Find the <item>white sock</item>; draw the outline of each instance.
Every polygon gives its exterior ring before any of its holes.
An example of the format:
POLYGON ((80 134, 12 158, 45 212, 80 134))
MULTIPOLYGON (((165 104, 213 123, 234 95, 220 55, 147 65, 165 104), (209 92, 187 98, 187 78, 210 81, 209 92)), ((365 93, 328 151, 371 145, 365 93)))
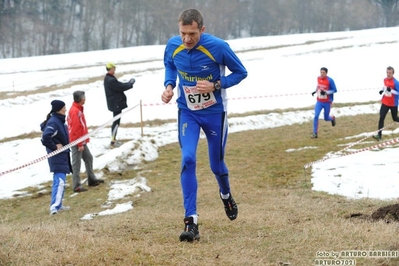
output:
POLYGON ((198 224, 198 215, 196 214, 197 215, 192 215, 189 217, 193 217, 193 222, 194 224, 198 224))
POLYGON ((228 199, 230 195, 230 193, 224 194, 221 193, 221 198, 224 199, 228 199))

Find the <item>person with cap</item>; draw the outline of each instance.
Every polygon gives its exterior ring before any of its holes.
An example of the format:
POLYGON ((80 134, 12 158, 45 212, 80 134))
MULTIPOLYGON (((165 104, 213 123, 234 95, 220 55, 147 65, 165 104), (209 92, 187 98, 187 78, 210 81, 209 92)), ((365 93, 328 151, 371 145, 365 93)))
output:
POLYGON ((238 84, 247 77, 247 71, 240 60, 231 48, 225 41, 205 32, 204 20, 201 12, 196 9, 186 9, 179 14, 178 25, 180 36, 173 36, 167 43, 164 55, 165 74, 164 83, 164 88, 161 98, 164 103, 169 103, 174 95, 173 89, 177 90, 178 118, 178 138, 181 150, 181 168, 180 177, 183 199, 184 211, 184 230, 180 235, 179 240, 190 242, 200 239, 198 224, 197 199, 196 152, 201 129, 205 132, 208 145, 210 167, 218 186, 217 196, 221 199, 226 216, 232 221, 238 217, 238 207, 231 193, 229 178, 230 174, 225 162, 225 151, 228 134, 227 107, 227 90, 238 84))
POLYGON ((399 83, 394 77, 394 67, 388 66, 386 70, 386 74, 387 76, 384 80, 384 84, 383 88, 379 92, 379 94, 382 95, 380 111, 380 116, 378 124, 378 133, 375 135, 372 137, 378 141, 382 139, 382 129, 384 126, 384 121, 388 111, 391 111, 391 115, 394 122, 399 122, 398 113, 399 88, 399 83))
POLYGON ((318 138, 318 133, 319 115, 324 108, 324 121, 331 121, 333 127, 336 125, 336 120, 335 116, 330 116, 330 112, 331 108, 334 98, 334 94, 337 90, 335 83, 333 79, 327 76, 328 70, 325 66, 320 69, 320 75, 317 79, 317 85, 316 90, 311 95, 317 94, 317 101, 314 108, 314 112, 313 131, 311 138, 318 138))
MULTIPOLYGON (((97 179, 93 171, 93 157, 91 153, 87 144, 89 143, 89 138, 84 140, 71 147, 72 151, 72 169, 73 173, 72 175, 74 192, 83 192, 88 190, 82 186, 80 176, 81 165, 81 161, 83 158, 88 179, 88 186, 97 186, 105 181, 101 179, 97 179)), ((86 99, 84 91, 75 91, 73 94, 73 102, 68 114, 68 126, 71 143, 72 142, 88 134, 88 131, 85 118, 83 105, 85 104, 86 99)))
MULTIPOLYGON (((123 109, 127 108, 127 98, 124 92, 132 88, 135 82, 135 78, 132 78, 126 83, 119 82, 115 76, 116 66, 112 63, 107 63, 106 68, 107 72, 104 79, 104 86, 107 104, 108 110, 113 112, 113 117, 117 117, 121 113, 123 109)), ((116 147, 120 146, 120 143, 116 141, 116 137, 117 133, 120 123, 121 119, 119 118, 114 121, 111 127, 111 147, 116 147)))
MULTIPOLYGON (((45 121, 40 124, 42 133, 41 142, 46 148, 47 153, 53 152, 61 148, 69 143, 69 136, 67 127, 65 121, 66 108, 64 102, 59 100, 53 100, 51 103, 52 108, 45 121)), ((71 173, 70 149, 65 149, 65 150, 55 155, 48 158, 50 170, 53 174, 53 180, 51 196, 50 210, 50 214, 54 215, 55 214, 62 210, 68 210, 70 206, 63 206, 63 200, 67 174, 71 173)))

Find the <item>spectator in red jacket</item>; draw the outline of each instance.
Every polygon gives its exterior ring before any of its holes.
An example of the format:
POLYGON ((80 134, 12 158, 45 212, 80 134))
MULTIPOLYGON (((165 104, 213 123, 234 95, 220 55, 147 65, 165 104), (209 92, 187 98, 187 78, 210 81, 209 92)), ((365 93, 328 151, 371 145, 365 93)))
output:
MULTIPOLYGON (((93 171, 93 157, 87 145, 89 138, 86 139, 76 145, 71 147, 72 152, 72 156, 73 186, 74 192, 82 192, 88 190, 82 186, 80 177, 81 159, 84 161, 88 179, 88 186, 96 186, 105 181, 101 179, 97 179, 93 171)), ((84 114, 84 110, 83 106, 85 103, 86 99, 84 91, 75 91, 73 94, 74 101, 69 111, 68 116, 68 125, 70 141, 72 142, 89 133, 88 131, 84 114)))
MULTIPOLYGON (((109 111, 113 112, 113 117, 115 117, 121 113, 123 109, 127 108, 127 98, 124 92, 132 88, 135 81, 134 77, 130 79, 129 82, 123 83, 118 81, 115 75, 116 66, 112 63, 107 63, 106 66, 107 73, 104 79, 104 86, 107 104, 109 111)), ((111 147, 117 147, 121 145, 116 140, 117 131, 120 124, 120 118, 113 122, 111 129, 111 144, 110 142, 111 147)))

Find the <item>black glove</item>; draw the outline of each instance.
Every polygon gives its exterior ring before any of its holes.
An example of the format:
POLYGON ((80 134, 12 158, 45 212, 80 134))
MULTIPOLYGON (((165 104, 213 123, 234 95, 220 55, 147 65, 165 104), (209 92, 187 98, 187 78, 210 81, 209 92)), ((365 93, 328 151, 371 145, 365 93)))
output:
POLYGON ((326 95, 326 92, 323 90, 321 90, 320 93, 322 95, 326 95))
POLYGON ((135 83, 135 79, 133 78, 132 77, 129 81, 129 83, 134 84, 135 83))
POLYGON ((312 91, 312 95, 313 97, 316 92, 315 90, 313 93, 312 91))
POLYGON ((380 96, 383 92, 383 90, 380 90, 379 92, 380 96))
POLYGON ((389 92, 391 91, 391 88, 389 87, 388 86, 386 90, 389 92))

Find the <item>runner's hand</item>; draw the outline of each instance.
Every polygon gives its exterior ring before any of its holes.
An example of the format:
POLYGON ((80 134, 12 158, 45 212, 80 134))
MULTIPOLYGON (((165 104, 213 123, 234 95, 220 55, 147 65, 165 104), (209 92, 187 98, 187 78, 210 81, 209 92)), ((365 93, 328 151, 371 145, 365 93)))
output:
POLYGON ((165 103, 169 103, 172 98, 174 94, 172 89, 171 87, 167 87, 163 93, 161 97, 162 101, 165 103))
POLYGON ((214 83, 211 82, 206 80, 200 80, 196 82, 196 87, 199 93, 209 93, 214 91, 214 83))

